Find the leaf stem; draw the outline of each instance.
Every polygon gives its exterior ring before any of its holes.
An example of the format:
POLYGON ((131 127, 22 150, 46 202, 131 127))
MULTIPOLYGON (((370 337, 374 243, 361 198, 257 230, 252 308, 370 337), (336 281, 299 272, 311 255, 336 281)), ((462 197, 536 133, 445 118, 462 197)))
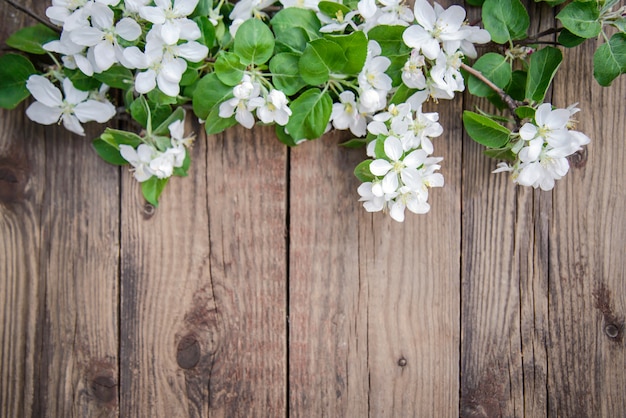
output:
POLYGON ((501 99, 505 102, 518 127, 521 127, 521 120, 515 111, 518 107, 518 103, 501 88, 495 84, 487 78, 479 71, 471 67, 464 63, 462 63, 460 67, 481 81, 498 94, 501 99))
POLYGON ((34 19, 55 31, 60 33, 60 29, 56 26, 51 23, 47 20, 38 15, 31 10, 18 3, 13 0, 3 0, 7 3, 16 9, 28 15, 34 19))

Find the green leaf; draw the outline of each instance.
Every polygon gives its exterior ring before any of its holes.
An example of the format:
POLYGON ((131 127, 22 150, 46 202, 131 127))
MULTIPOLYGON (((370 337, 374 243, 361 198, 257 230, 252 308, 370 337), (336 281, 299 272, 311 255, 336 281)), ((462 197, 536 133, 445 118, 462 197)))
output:
POLYGON ((549 87, 561 63, 563 56, 559 49, 552 47, 546 47, 533 53, 530 57, 530 61, 526 86, 526 98, 536 102, 542 102, 549 87))
POLYGON ((317 85, 322 84, 328 81, 331 73, 340 73, 343 68, 347 63, 347 59, 341 47, 336 43, 326 39, 316 39, 308 44, 298 63, 301 76, 304 81, 311 85, 317 85))
MULTIPOLYGON (((473 66, 474 69, 480 72, 489 80, 499 87, 503 89, 511 82, 512 76, 512 72, 511 63, 507 61, 505 57, 496 53, 487 53, 478 59, 473 66)), ((470 75, 468 82, 468 88, 470 93, 479 97, 487 97, 495 94, 491 88, 474 76, 470 75)))
POLYGON ((469 5, 474 6, 482 6, 485 0, 468 0, 466 1, 469 5))
POLYGON ((292 115, 287 125, 287 129, 289 133, 296 141, 302 139, 315 139, 322 136, 329 121, 332 109, 332 99, 328 93, 315 88, 312 88, 307 90, 291 103, 290 107, 292 111, 292 115))
POLYGON ((357 31, 347 35, 328 36, 327 38, 341 47, 346 58, 347 62, 342 69, 340 73, 347 75, 355 75, 359 74, 365 62, 367 55, 367 48, 368 40, 363 31, 357 31))
POLYGON ((583 3, 579 2, 570 3, 555 17, 561 21, 565 28, 575 35, 584 38, 591 38, 599 36, 602 26, 599 20, 600 16, 596 1, 583 3))
POLYGON ((532 107, 530 106, 520 106, 515 109, 515 112, 520 119, 533 119, 535 115, 536 110, 532 107))
POLYGON ((467 132, 472 139, 480 144, 490 148, 501 148, 508 142, 511 132, 503 126, 495 122, 489 118, 470 111, 463 111, 463 120, 464 126, 467 132))
POLYGON ((221 82, 215 73, 210 73, 200 80, 194 91, 193 98, 193 105, 194 113, 201 119, 205 119, 206 120, 212 108, 232 96, 233 92, 233 88, 221 82))
POLYGON ((214 69, 217 76, 221 82, 229 86, 235 86, 242 80, 246 66, 241 62, 238 54, 222 51, 218 56, 216 60, 214 69))
POLYGON ((269 68, 272 74, 272 80, 274 85, 277 89, 282 91, 288 96, 290 96, 298 92, 298 91, 307 84, 300 75, 298 64, 300 56, 294 53, 281 53, 276 55, 271 59, 269 68))
POLYGON ((111 87, 120 89, 125 90, 134 85, 134 77, 132 72, 128 69, 122 66, 118 65, 114 65, 109 69, 101 73, 95 73, 93 76, 95 79, 111 87))
POLYGON ((611 38, 609 42, 602 45, 597 49, 594 55, 594 77, 599 84, 603 86, 608 86, 621 74, 626 73, 626 34, 622 33, 616 33, 611 38))
POLYGON ((128 163, 121 155, 118 148, 109 144, 101 139, 95 139, 92 143, 93 147, 101 158, 105 161, 110 164, 122 166, 128 164, 128 163))
POLYGON ((148 128, 148 110, 150 110, 151 122, 151 126, 155 126, 159 124, 169 116, 172 112, 170 105, 162 105, 154 103, 149 103, 146 101, 144 96, 141 96, 134 101, 133 101, 129 108, 131 117, 144 128, 148 128))
POLYGON ((283 33, 283 38, 277 38, 275 49, 275 54, 286 52, 302 53, 306 47, 309 41, 307 34, 302 28, 295 27, 291 28, 287 28, 283 33))
POLYGON ((343 4, 330 1, 321 1, 318 3, 318 7, 321 13, 331 18, 335 18, 340 11, 344 16, 352 10, 350 8, 343 4))
POLYGON ((170 178, 160 179, 154 176, 149 179, 141 183, 142 192, 145 200, 154 206, 158 208, 158 200, 167 183, 170 178))
POLYGON ((31 94, 26 87, 26 82, 30 76, 36 73, 34 66, 28 59, 20 55, 14 54, 8 54, 0 56, 0 108, 13 109, 31 94))
POLYGON ((586 38, 580 37, 571 33, 568 29, 563 29, 558 37, 558 42, 562 45, 568 48, 572 48, 581 44, 586 40, 586 38))
POLYGON ((517 155, 508 147, 503 148, 493 149, 487 149, 482 152, 489 157, 498 160, 505 160, 510 162, 514 162, 517 158, 517 155))
POLYGON ((223 118, 219 116, 219 106, 214 106, 211 110, 205 122, 205 130, 207 135, 211 135, 218 134, 231 127, 237 124, 237 122, 234 115, 228 118, 223 118))
POLYGON ((185 150, 185 157, 183 161, 183 165, 180 167, 175 167, 173 173, 173 175, 181 177, 185 177, 188 176, 188 171, 190 167, 191 163, 191 159, 189 149, 185 150))
POLYGON ((527 79, 527 72, 522 70, 517 70, 512 73, 512 77, 511 81, 507 87, 506 86, 505 92, 514 99, 519 101, 523 101, 525 99, 525 95, 527 79))
POLYGON ((402 26, 379 25, 371 29, 368 33, 368 39, 377 41, 381 47, 382 54, 390 59, 391 63, 386 72, 392 79, 392 84, 394 87, 403 85, 401 80, 402 69, 409 57, 411 49, 406 45, 402 39, 402 35, 406 27, 402 26))
POLYGON ((407 87, 403 82, 398 87, 393 95, 389 101, 389 104, 395 104, 397 105, 406 102, 410 96, 411 96, 418 90, 407 87))
POLYGON ((197 5, 192 14, 191 15, 192 17, 201 16, 207 16, 212 8, 213 4, 213 0, 199 0, 197 5))
POLYGON ((206 46, 210 49, 214 46, 216 38, 216 32, 215 28, 205 15, 203 16, 194 17, 193 21, 195 21, 200 29, 201 37, 198 39, 196 41, 206 46))
POLYGON ((290 147, 293 147, 297 145, 295 141, 290 135, 286 133, 285 128, 285 127, 278 125, 276 125, 275 129, 276 135, 280 142, 290 147))
POLYGON ((519 0, 486 0, 483 5, 482 12, 483 23, 485 28, 491 35, 492 41, 501 44, 507 43, 512 40, 521 39, 525 37, 530 24, 529 16, 526 9, 519 0))
POLYGON ((107 127, 102 135, 101 133, 100 139, 110 145, 119 150, 119 145, 123 144, 131 146, 136 149, 143 141, 139 136, 131 132, 119 130, 108 128, 107 127))
POLYGON ((99 89, 102 83, 93 77, 88 76, 83 73, 79 69, 72 70, 65 67, 63 70, 64 74, 71 80, 73 85, 78 89, 84 91, 90 91, 99 89))
POLYGON ((551 6, 555 6, 563 3, 568 0, 535 0, 535 2, 539 2, 544 1, 542 2, 546 3, 551 6))
POLYGON ((28 53, 40 55, 46 54, 47 52, 42 46, 50 41, 59 40, 60 34, 52 29, 42 24, 36 24, 36 25, 24 28, 17 31, 6 40, 6 44, 11 47, 28 53))
POLYGON ((354 175, 362 182, 370 182, 374 180, 375 176, 371 172, 369 167, 373 160, 368 159, 363 161, 356 166, 354 170, 354 175))
POLYGON ((234 51, 241 59, 243 63, 247 65, 252 64, 262 64, 268 61, 272 56, 275 44, 274 35, 267 25, 257 19, 248 19, 238 29, 234 41, 234 51))
POLYGON ((357 148, 361 148, 366 146, 368 142, 366 138, 353 138, 349 140, 341 143, 339 145, 346 148, 356 149, 357 148))
POLYGON ((316 39, 321 37, 319 31, 321 24, 313 10, 292 7, 285 8, 280 11, 271 19, 270 23, 278 41, 288 41, 291 36, 291 29, 298 28, 304 31, 309 41, 316 39))
POLYGON ((154 117, 153 120, 153 126, 158 126, 153 131, 153 135, 170 135, 169 127, 173 122, 178 121, 183 121, 185 117, 185 110, 181 107, 177 107, 173 113, 169 114, 166 118, 161 120, 158 124, 154 122, 154 117))
POLYGON ((620 31, 622 32, 626 32, 626 18, 621 18, 610 23, 620 31))

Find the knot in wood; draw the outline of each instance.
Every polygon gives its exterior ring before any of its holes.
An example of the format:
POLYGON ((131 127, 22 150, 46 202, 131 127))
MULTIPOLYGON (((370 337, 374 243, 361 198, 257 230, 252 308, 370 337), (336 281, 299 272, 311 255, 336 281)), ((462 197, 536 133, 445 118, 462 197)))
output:
POLYGON ((156 210, 155 206, 150 203, 146 202, 143 207, 143 214, 145 219, 149 219, 155 214, 156 210))
POLYGON ((20 177, 24 176, 10 167, 0 165, 0 201, 9 203, 10 202, 14 202, 22 199, 24 192, 24 187, 25 181, 20 177))
POLYGON ((195 336, 191 335, 186 335, 188 336, 183 337, 179 343, 178 343, 176 360, 179 367, 186 369, 190 369, 196 366, 200 359, 201 352, 200 345, 195 336))
POLYGON ((94 378, 91 383, 91 389, 93 394, 96 398, 102 402, 107 403, 113 401, 117 396, 117 385, 114 379, 110 376, 101 375, 94 378))
POLYGON ((611 323, 606 325, 604 329, 605 333, 608 337, 612 339, 616 339, 619 337, 620 327, 615 324, 611 323))
POLYGON ((576 152, 569 157, 570 164, 575 168, 581 168, 585 166, 588 158, 588 152, 586 147, 585 147, 580 150, 576 152))

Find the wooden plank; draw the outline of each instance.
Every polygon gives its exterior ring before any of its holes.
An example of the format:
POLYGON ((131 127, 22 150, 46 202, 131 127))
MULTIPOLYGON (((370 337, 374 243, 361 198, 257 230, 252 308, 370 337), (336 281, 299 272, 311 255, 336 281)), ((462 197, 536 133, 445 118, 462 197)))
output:
MULTIPOLYGON (((24 113, 25 106, 23 105, 12 111, 0 110, 0 307, 0 321, 2 328, 0 335, 0 416, 5 417, 31 416, 36 408, 40 359, 37 353, 43 330, 38 324, 42 324, 44 287, 40 277, 39 255, 41 248, 40 230, 41 226, 40 206, 43 198, 45 176, 45 146, 40 139, 43 129, 29 123, 24 113)), ((0 4, 0 13, 4 16, 0 28, 0 45, 4 45, 7 37, 25 23, 25 16, 11 8, 4 2, 0 4)))
POLYGON ((340 137, 350 136, 336 134, 299 146, 292 151, 291 165, 290 230, 290 358, 290 413, 294 416, 427 416, 436 410, 445 416, 458 416, 459 283, 458 279, 460 246, 460 176, 461 134, 458 115, 461 107, 459 102, 441 104, 437 108, 446 124, 446 137, 435 141, 436 154, 446 156, 443 172, 448 182, 446 188, 432 191, 432 212, 425 216, 408 215, 405 224, 397 224, 386 215, 366 213, 359 202, 356 190, 359 184, 352 174, 353 169, 365 156, 363 150, 347 150, 337 146, 340 137))
MULTIPOLYGON (((122 387, 121 414, 125 416, 277 416, 285 413, 286 350, 285 346, 286 256, 284 231, 286 188, 286 152, 268 130, 235 128, 218 137, 200 137, 193 149, 193 165, 189 179, 173 179, 162 197, 160 207, 155 211, 141 200, 138 185, 127 175, 124 184, 122 255, 122 387)), ((194 125, 192 130, 199 132, 203 127, 194 125)))
MULTIPOLYGON (((5 297, 2 322, 6 326, 2 346, 10 348, 2 354, 3 373, 2 416, 105 416, 116 415, 117 347, 117 291, 119 212, 118 170, 101 161, 90 148, 88 139, 72 137, 62 128, 42 128, 24 117, 25 105, 10 113, 2 112, 2 167, 3 235, 3 261, 7 269, 0 294, 5 297)), ((22 19, 23 15, 2 3, 0 11, 4 17, 2 39, 17 27, 34 22, 22 19)), ((43 16, 45 9, 44 3, 22 2, 23 6, 43 16)), ((92 136, 99 132, 96 128, 87 132, 92 136)))
MULTIPOLYGON (((496 163, 482 154, 483 148, 464 135, 463 164, 462 315, 461 372, 461 417, 500 416, 545 416, 547 405, 547 363, 546 359, 548 242, 549 219, 546 215, 550 209, 552 195, 514 186, 506 174, 490 174, 496 163)), ((548 8, 527 2, 531 16, 530 33, 538 33, 554 24, 553 12, 548 8)), ((463 108, 475 111, 475 106, 493 112, 494 108, 484 101, 468 97, 463 108)))
POLYGON ((626 193, 622 184, 625 174, 626 149, 624 145, 626 126, 626 79, 623 75, 608 88, 602 88, 593 80, 592 57, 597 44, 592 42, 567 52, 566 59, 556 81, 554 103, 561 108, 578 101, 581 112, 576 115, 578 122, 577 129, 588 134, 592 140, 587 149, 570 159, 571 168, 566 180, 559 183, 554 193, 550 249, 549 393, 550 414, 554 416, 623 416, 626 405, 626 376, 625 372, 626 352, 624 341, 626 306, 626 240, 623 233, 626 228, 626 193))
POLYGON ((290 240, 289 315, 289 369, 290 415, 296 417, 329 416, 368 416, 368 342, 367 305, 368 283, 359 275, 359 214, 361 210, 356 191, 359 182, 352 174, 353 169, 363 157, 363 151, 340 148, 337 144, 346 135, 333 134, 318 140, 300 145, 291 151, 290 208, 289 231, 290 240))

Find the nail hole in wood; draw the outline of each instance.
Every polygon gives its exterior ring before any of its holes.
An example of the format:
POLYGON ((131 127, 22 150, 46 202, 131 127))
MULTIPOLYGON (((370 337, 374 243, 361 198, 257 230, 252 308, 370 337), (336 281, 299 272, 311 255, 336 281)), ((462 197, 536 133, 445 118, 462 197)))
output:
POLYGON ((397 366, 404 367, 407 365, 407 360, 403 357, 401 357, 398 361, 397 363, 399 365, 397 366))
POLYGON ((106 403, 112 401, 116 398, 117 394, 117 386, 115 381, 112 377, 108 376, 97 376, 92 380, 91 384, 91 388, 94 396, 99 400, 106 403))
POLYGON ((182 340, 178 343, 177 352, 177 363, 181 368, 186 369, 190 369, 196 366, 200 359, 201 352, 200 345, 195 336, 191 335, 187 335, 181 339, 182 340))
POLYGON ((571 155, 569 158, 571 165, 576 168, 581 168, 585 166, 588 158, 588 152, 586 147, 585 147, 571 155))

